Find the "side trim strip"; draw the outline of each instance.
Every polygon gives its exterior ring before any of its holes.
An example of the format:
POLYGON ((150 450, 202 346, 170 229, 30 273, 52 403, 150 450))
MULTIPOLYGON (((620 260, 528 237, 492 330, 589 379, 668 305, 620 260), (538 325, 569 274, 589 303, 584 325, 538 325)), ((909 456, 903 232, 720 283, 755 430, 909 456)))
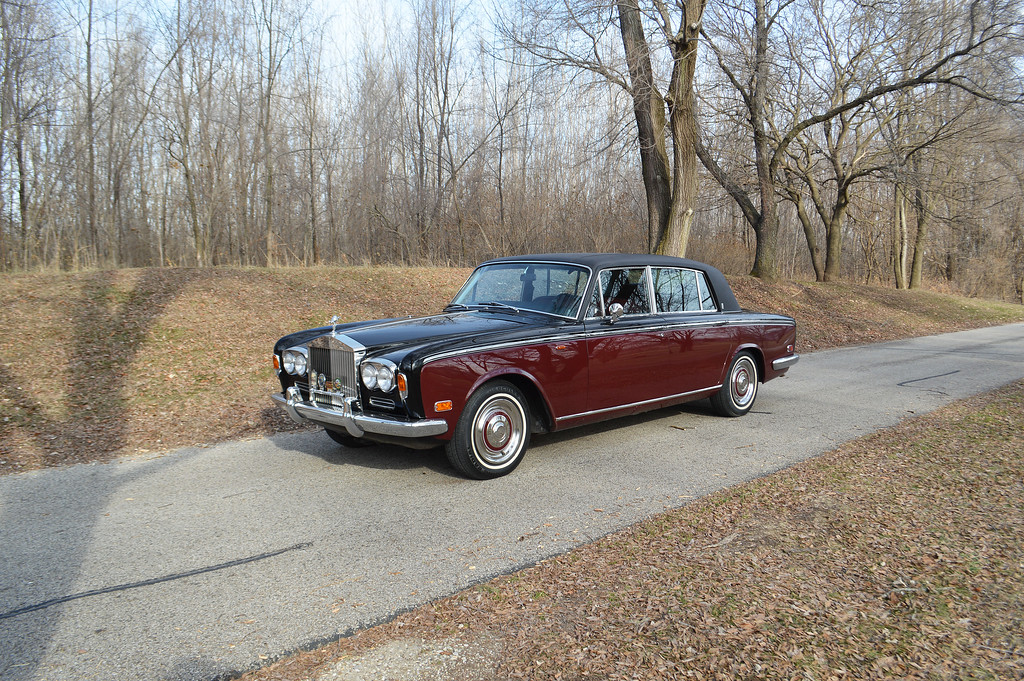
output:
POLYGON ((657 398, 600 409, 556 418, 555 421, 559 422, 572 419, 586 417, 634 407, 638 407, 671 400, 696 394, 720 389, 723 386, 720 384, 715 386, 657 398))
POLYGON ((424 358, 422 362, 425 365, 432 362, 459 356, 475 354, 496 350, 520 347, 525 347, 578 339, 585 337, 581 332, 574 334, 564 334, 547 337, 532 338, 493 344, 438 353, 424 358))
POLYGON ((548 343, 584 339, 596 339, 636 333, 655 333, 680 329, 705 327, 712 328, 726 324, 734 326, 796 326, 792 323, 757 321, 752 322, 736 321, 729 322, 715 321, 702 321, 670 324, 659 324, 650 326, 617 329, 613 326, 606 330, 594 330, 517 340, 437 353, 426 357, 422 361, 423 365, 448 358, 517 347, 524 347, 548 343))

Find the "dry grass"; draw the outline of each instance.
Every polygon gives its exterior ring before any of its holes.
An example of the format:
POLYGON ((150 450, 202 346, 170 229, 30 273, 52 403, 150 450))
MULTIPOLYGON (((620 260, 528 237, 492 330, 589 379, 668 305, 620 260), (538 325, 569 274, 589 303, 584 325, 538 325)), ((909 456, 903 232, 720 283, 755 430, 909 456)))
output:
MULTIPOLYGON (((1024 679, 1024 383, 956 404, 845 445, 837 450, 759 480, 733 487, 512 575, 499 578, 399 616, 395 620, 311 652, 302 653, 245 676, 249 681, 335 678, 336 665, 401 640, 438 641, 453 649, 486 651, 487 668, 472 667, 473 679, 581 680, 586 679, 1024 679)), ((423 678, 464 678, 457 673, 423 678)))
POLYGON ((0 471, 7 472, 105 459, 120 455, 268 434, 297 427, 268 400, 277 383, 269 360, 274 341, 285 333, 322 324, 334 313, 349 321, 399 314, 425 314, 441 309, 466 276, 466 271, 441 269, 328 268, 303 270, 212 269, 154 269, 48 275, 5 275, 0 313, 0 471))
MULTIPOLYGON (((438 268, 405 269, 356 267, 308 269, 152 269, 53 274, 3 275, 0 312, 0 473, 91 461, 223 440, 256 437, 297 427, 267 397, 277 386, 269 361, 273 341, 288 332, 321 324, 336 313, 345 321, 436 312, 450 299, 469 271, 438 268)), ((798 350, 802 352, 847 344, 899 338, 1024 319, 1024 307, 961 298, 922 291, 906 292, 847 284, 780 284, 774 287, 746 276, 732 279, 739 301, 750 308, 790 314, 798 319, 798 350)))

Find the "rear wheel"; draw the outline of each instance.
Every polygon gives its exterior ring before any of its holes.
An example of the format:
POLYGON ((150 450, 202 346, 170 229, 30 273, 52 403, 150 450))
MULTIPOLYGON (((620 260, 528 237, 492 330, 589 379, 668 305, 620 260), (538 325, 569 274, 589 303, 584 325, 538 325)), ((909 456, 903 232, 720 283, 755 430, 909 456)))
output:
POLYGON ((325 431, 332 440, 341 445, 350 448, 367 447, 374 443, 364 439, 355 437, 346 432, 332 430, 325 427, 325 431))
POLYGON ((759 379, 758 374, 757 363, 752 355, 748 352, 740 352, 733 360, 728 371, 725 384, 721 388, 711 399, 712 405, 719 414, 730 417, 736 417, 744 415, 752 408, 757 392, 759 379))
POLYGON ((481 387, 470 397, 457 423, 453 438, 446 444, 446 453, 451 464, 465 476, 476 479, 496 478, 510 473, 519 465, 528 446, 530 437, 530 412, 528 403, 522 392, 512 384, 504 381, 494 381, 481 387))

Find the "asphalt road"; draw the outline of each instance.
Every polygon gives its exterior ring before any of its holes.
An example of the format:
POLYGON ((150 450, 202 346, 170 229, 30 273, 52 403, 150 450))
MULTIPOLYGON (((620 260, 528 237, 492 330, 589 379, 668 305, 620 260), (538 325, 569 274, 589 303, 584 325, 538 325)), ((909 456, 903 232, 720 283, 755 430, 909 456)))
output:
POLYGON ((538 438, 514 474, 488 483, 456 478, 440 451, 413 452, 387 446, 345 451, 320 433, 295 434, 179 451, 143 459, 0 477, 0 678, 9 681, 36 679, 204 679, 251 666, 313 642, 327 640, 477 582, 558 553, 715 490, 783 468, 901 419, 1024 377, 1024 324, 804 355, 787 377, 763 385, 753 412, 740 419, 717 418, 701 403, 538 438))

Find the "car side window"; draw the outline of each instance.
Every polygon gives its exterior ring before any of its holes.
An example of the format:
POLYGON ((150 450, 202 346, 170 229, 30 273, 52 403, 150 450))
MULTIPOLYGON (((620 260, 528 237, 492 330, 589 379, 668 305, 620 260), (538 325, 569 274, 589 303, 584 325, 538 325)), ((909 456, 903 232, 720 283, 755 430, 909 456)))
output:
POLYGON ((655 268, 653 271, 656 308, 660 312, 679 312, 700 311, 701 307, 696 272, 692 270, 687 270, 675 268, 655 268))
POLYGON ((700 306, 705 310, 718 310, 712 295, 704 272, 697 272, 696 275, 698 288, 700 299, 700 306))
POLYGON ((647 268, 629 268, 623 269, 604 270, 600 274, 600 284, 604 302, 604 309, 608 310, 612 304, 618 303, 624 307, 624 314, 648 314, 651 310, 648 298, 647 268))

